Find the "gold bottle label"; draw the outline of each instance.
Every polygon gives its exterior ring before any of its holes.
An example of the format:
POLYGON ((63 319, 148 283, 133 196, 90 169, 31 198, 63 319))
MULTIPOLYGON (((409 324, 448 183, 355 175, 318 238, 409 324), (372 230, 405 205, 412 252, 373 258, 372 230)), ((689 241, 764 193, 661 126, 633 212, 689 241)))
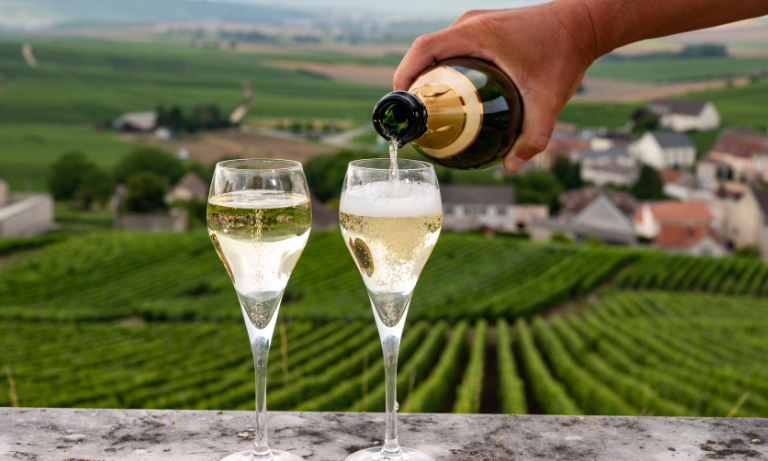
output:
POLYGON ((427 110, 427 131, 419 138, 413 141, 424 153, 434 158, 448 158, 459 154, 468 148, 475 140, 479 134, 483 116, 482 102, 474 85, 463 75, 457 71, 446 66, 437 66, 419 76, 408 91, 416 95, 424 104, 427 110))

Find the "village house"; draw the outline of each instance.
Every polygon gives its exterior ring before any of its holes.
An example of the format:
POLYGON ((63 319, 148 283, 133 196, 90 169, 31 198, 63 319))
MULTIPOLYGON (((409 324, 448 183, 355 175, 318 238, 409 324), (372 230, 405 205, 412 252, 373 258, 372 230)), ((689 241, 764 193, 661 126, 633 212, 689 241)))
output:
POLYGON ((692 174, 685 170, 677 169, 661 169, 658 172, 664 183, 663 191, 667 196, 682 200, 688 200, 697 193, 696 189, 697 183, 696 179, 692 174))
POLYGON ((662 127, 671 129, 677 132, 682 132, 694 130, 703 131, 718 129, 720 125, 720 114, 712 103, 707 101, 684 100, 674 99, 660 99, 650 103, 647 108, 649 112, 659 117, 659 123, 662 127))
POLYGON ((739 127, 732 127, 722 130, 714 144, 706 156, 697 163, 696 173, 699 187, 711 190, 716 190, 734 182, 746 183, 755 181, 759 182, 768 180, 768 136, 754 129, 739 127))
POLYGON ((639 175, 639 166, 622 164, 614 160, 606 163, 592 163, 582 164, 580 171, 581 179, 586 182, 590 182, 600 186, 611 184, 619 186, 630 186, 636 182, 639 175))
POLYGON ((614 163, 625 166, 633 166, 637 165, 638 161, 631 153, 627 147, 613 147, 603 150, 596 150, 592 149, 582 150, 574 150, 570 153, 570 157, 571 162, 578 162, 583 165, 597 165, 614 163))
POLYGON ((8 183, 0 177, 0 237, 14 237, 31 235, 41 233, 55 228, 54 217, 54 202, 51 194, 39 193, 13 193, 9 191, 8 183))
POLYGON ((706 202, 684 202, 669 200, 657 202, 644 202, 636 211, 633 218, 638 235, 648 238, 657 238, 663 225, 688 226, 711 225, 714 218, 706 202))
POLYGON ((641 162, 657 169, 669 168, 688 167, 692 166, 696 160, 696 150, 695 146, 688 136, 683 133, 645 132, 641 138, 630 146, 630 150, 635 157, 641 162))
POLYGON ((579 150, 587 150, 591 149, 589 139, 582 138, 581 134, 576 132, 576 125, 559 122, 556 125, 548 144, 544 151, 536 155, 525 164, 522 171, 532 170, 539 171, 550 171, 558 157, 562 157, 569 158, 572 151, 579 150))
POLYGON ((514 188, 510 186, 479 186, 445 185, 440 188, 443 206, 443 228, 459 231, 473 230, 481 228, 498 231, 513 232, 518 230, 517 222, 515 214, 515 203, 514 188))
POLYGON ((177 201, 187 202, 194 199, 200 201, 207 202, 209 191, 209 185, 196 174, 191 171, 183 176, 170 190, 165 197, 166 203, 171 204, 177 201))
POLYGON ((710 226, 703 223, 693 225, 679 224, 662 224, 656 240, 656 246, 666 251, 685 253, 693 255, 718 257, 725 256, 729 253, 728 246, 724 239, 710 226))
POLYGON ((725 209, 726 213, 724 226, 726 239, 736 248, 747 246, 758 246, 761 250, 763 258, 768 258, 768 191, 751 187, 748 187, 738 200, 730 201, 725 209))
POLYGON ((113 122, 113 127, 118 128, 128 127, 131 129, 138 131, 149 131, 154 129, 156 124, 157 116, 156 112, 131 112, 122 114, 118 119, 113 122))
POLYGON ((637 239, 632 217, 639 205, 637 201, 630 195, 621 191, 592 186, 563 192, 560 197, 563 207, 558 217, 554 218, 535 218, 532 223, 531 236, 533 240, 542 241, 548 241, 556 234, 561 234, 573 240, 579 241, 591 238, 595 238, 610 244, 619 244, 630 245, 635 243, 637 239))

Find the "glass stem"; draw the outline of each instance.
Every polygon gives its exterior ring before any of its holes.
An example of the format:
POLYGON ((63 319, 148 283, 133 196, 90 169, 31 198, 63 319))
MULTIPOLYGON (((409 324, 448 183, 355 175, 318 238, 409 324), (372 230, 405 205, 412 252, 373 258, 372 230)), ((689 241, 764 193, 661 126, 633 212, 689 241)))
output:
POLYGON ((394 335, 388 335, 382 342, 385 369, 386 401, 386 427, 385 442, 381 453, 383 457, 390 458, 399 458, 402 454, 397 435, 397 411, 398 407, 397 400, 397 366, 399 350, 400 338, 394 335))
POLYGON ((250 456, 253 461, 264 461, 272 458, 272 454, 267 443, 267 422, 266 391, 267 365, 270 346, 270 340, 262 336, 257 336, 253 341, 251 346, 254 361, 255 373, 255 395, 257 416, 255 432, 254 448, 250 456))

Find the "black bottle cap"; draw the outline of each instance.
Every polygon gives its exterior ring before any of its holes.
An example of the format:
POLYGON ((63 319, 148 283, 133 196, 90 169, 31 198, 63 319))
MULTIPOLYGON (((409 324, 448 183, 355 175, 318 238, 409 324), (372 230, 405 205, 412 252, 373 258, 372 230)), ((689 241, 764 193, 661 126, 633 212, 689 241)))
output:
POLYGON ((373 110, 373 125, 377 132, 387 140, 395 140, 400 147, 420 137, 427 130, 427 111, 420 99, 413 94, 405 91, 395 91, 386 95, 378 101, 373 110))

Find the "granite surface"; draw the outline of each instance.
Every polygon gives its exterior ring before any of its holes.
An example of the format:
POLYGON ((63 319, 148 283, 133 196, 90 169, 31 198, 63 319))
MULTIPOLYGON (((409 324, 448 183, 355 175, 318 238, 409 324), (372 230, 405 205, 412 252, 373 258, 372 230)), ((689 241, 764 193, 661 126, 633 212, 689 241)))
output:
MULTIPOLYGON (((768 419, 692 418, 508 415, 403 414, 399 416, 399 437, 402 445, 427 452, 437 460, 573 460, 620 461, 649 460, 768 459, 768 419)), ((149 461, 157 460, 214 461, 234 452, 248 450, 252 447, 254 414, 247 412, 123 410, 0 408, 0 459, 37 461, 124 460, 149 461)), ((384 431, 382 414, 269 412, 269 446, 305 457, 307 461, 342 460, 350 453, 362 448, 381 444, 384 431)))

